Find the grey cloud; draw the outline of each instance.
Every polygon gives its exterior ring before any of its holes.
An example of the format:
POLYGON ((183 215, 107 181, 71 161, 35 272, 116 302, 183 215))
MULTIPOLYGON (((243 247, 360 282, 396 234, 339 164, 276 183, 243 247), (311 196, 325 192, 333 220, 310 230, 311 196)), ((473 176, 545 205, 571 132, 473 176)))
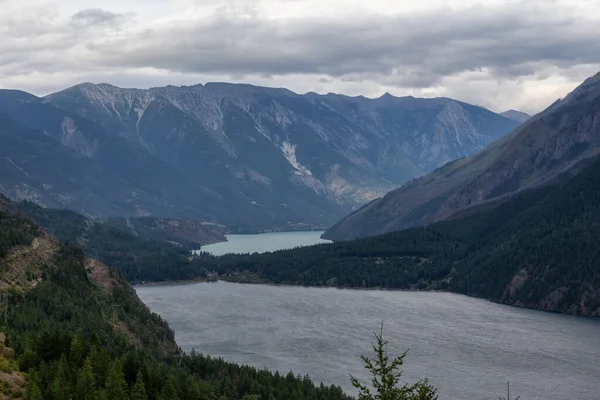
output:
POLYGON ((72 69, 84 68, 88 69, 95 67, 88 65, 89 60, 79 58, 86 43, 91 41, 99 35, 118 31, 120 24, 128 18, 128 14, 115 13, 99 9, 89 9, 81 11, 69 18, 65 18, 56 13, 49 12, 42 16, 43 9, 34 9, 29 12, 11 15, 0 20, 5 29, 0 31, 0 78, 6 79, 7 76, 66 72, 68 73, 77 72, 72 69))
POLYGON ((524 1, 499 7, 481 6, 459 11, 447 9, 417 14, 388 16, 372 15, 353 20, 313 19, 281 21, 253 18, 237 18, 229 13, 216 14, 212 19, 180 23, 109 41, 97 41, 90 48, 112 65, 132 67, 150 67, 186 73, 213 73, 271 75, 300 74, 321 74, 336 77, 376 77, 378 82, 407 87, 430 87, 439 83, 447 76, 465 71, 484 69, 506 77, 529 75, 535 71, 532 65, 540 63, 553 64, 565 68, 576 65, 600 62, 600 25, 592 18, 573 18, 569 9, 544 1, 524 1))
POLYGON ((574 85, 600 68, 600 26, 597 22, 597 14, 575 15, 564 4, 546 0, 513 1, 495 6, 481 6, 455 11, 449 8, 435 11, 394 15, 363 15, 350 18, 331 17, 279 20, 263 19, 255 6, 256 0, 232 0, 235 6, 222 8, 217 13, 190 21, 157 22, 143 31, 144 21, 139 20, 128 29, 121 29, 132 15, 90 8, 68 16, 52 12, 52 8, 31 12, 0 15, 0 82, 0 86, 17 87, 43 94, 83 81, 110 82, 118 85, 145 87, 170 84, 190 84, 212 80, 234 80, 265 85, 285 86, 300 91, 326 91, 377 96, 386 91, 400 94, 449 96, 495 109, 520 108, 530 112, 539 110, 561 94, 556 94, 561 85, 574 85))
POLYGON ((127 14, 117 13, 97 8, 90 8, 78 12, 74 14, 71 18, 72 22, 76 24, 80 24, 86 26, 109 25, 118 25, 121 21, 127 17, 127 14))

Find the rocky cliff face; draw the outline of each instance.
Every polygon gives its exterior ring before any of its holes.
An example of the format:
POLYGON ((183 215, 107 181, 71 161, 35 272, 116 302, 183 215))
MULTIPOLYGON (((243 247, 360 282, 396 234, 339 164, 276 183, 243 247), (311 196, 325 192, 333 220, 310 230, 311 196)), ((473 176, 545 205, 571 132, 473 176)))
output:
POLYGON ((295 229, 326 226, 353 209, 384 194, 394 187, 454 159, 471 155, 512 130, 518 123, 484 109, 445 98, 429 99, 397 98, 387 94, 377 99, 315 94, 298 95, 287 90, 218 83, 185 87, 167 87, 145 90, 120 88, 106 84, 97 85, 85 83, 40 99, 22 92, 0 91, 0 110, 18 123, 47 136, 78 158, 79 168, 98 170, 69 178, 75 181, 68 191, 58 189, 60 179, 47 169, 48 178, 33 180, 25 177, 19 168, 31 175, 39 165, 25 165, 22 154, 7 153, 13 174, 0 183, 11 197, 33 199, 45 205, 75 207, 77 211, 96 216, 126 215, 172 217, 192 217, 206 222, 221 223, 232 229, 295 229), (108 179, 118 183, 120 192, 113 201, 103 203, 96 193, 100 186, 114 192, 108 179))
POLYGON ((517 128, 512 134, 492 144, 475 156, 450 163, 428 175, 409 183, 360 209, 335 225, 325 234, 328 239, 341 240, 378 234, 424 224, 448 218, 471 207, 505 199, 525 189, 547 184, 565 173, 575 173, 581 163, 600 152, 600 74, 585 82, 568 96, 517 128))

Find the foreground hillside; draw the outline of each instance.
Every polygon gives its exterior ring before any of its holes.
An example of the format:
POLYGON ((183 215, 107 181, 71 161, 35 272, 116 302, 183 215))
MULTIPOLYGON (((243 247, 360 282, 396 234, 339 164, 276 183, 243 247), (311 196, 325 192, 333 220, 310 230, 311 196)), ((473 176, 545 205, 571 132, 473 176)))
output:
POLYGON ((452 162, 433 172, 407 184, 370 203, 338 222, 325 233, 324 238, 335 240, 347 240, 390 232, 415 226, 420 226, 449 218, 472 208, 506 200, 524 190, 551 184, 565 173, 575 174, 591 158, 600 153, 600 73, 588 79, 564 99, 557 102, 543 112, 526 121, 512 133, 493 143, 476 155, 452 162))
POLYGON ((120 274, 87 257, 76 247, 63 244, 46 234, 30 220, 20 215, 18 210, 4 198, 0 198, 0 290, 9 300, 2 308, 2 330, 7 336, 2 346, 0 381, 3 398, 41 400, 90 399, 131 400, 146 399, 174 400, 181 399, 347 399, 339 388, 315 387, 308 378, 287 377, 229 363, 196 354, 182 355, 174 342, 173 333, 162 319, 148 310, 120 274))

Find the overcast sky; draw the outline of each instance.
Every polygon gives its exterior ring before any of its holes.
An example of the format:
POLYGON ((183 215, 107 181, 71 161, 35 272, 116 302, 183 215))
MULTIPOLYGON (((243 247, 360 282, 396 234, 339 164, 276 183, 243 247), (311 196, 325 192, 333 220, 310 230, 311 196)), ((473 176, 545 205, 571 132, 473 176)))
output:
POLYGON ((378 97, 387 91, 395 95, 447 96, 500 111, 511 108, 535 113, 570 91, 585 78, 600 71, 600 0, 229 0, 0 0, 0 88, 18 88, 41 96, 83 81, 112 83, 119 86, 144 88, 169 84, 188 85, 213 81, 242 82, 268 86, 286 87, 297 92, 331 92, 378 97))

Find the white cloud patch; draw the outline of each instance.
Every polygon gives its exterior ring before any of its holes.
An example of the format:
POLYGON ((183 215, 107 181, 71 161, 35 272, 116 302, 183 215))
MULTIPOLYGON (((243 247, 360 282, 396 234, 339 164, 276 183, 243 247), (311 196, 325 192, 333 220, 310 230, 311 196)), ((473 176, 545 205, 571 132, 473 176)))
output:
POLYGON ((600 5, 593 1, 545 0, 460 0, 450 3, 434 0, 423 0, 418 3, 383 0, 329 0, 172 0, 158 3, 135 0, 86 1, 84 10, 78 0, 34 1, 0 0, 0 7, 8 11, 0 16, 0 87, 21 88, 41 95, 82 81, 107 82, 122 86, 145 87, 173 84, 191 84, 215 80, 287 87, 296 91, 336 92, 352 95, 378 96, 387 91, 395 95, 448 96, 501 111, 510 107, 532 112, 539 110, 566 93, 586 77, 600 70, 600 5))

